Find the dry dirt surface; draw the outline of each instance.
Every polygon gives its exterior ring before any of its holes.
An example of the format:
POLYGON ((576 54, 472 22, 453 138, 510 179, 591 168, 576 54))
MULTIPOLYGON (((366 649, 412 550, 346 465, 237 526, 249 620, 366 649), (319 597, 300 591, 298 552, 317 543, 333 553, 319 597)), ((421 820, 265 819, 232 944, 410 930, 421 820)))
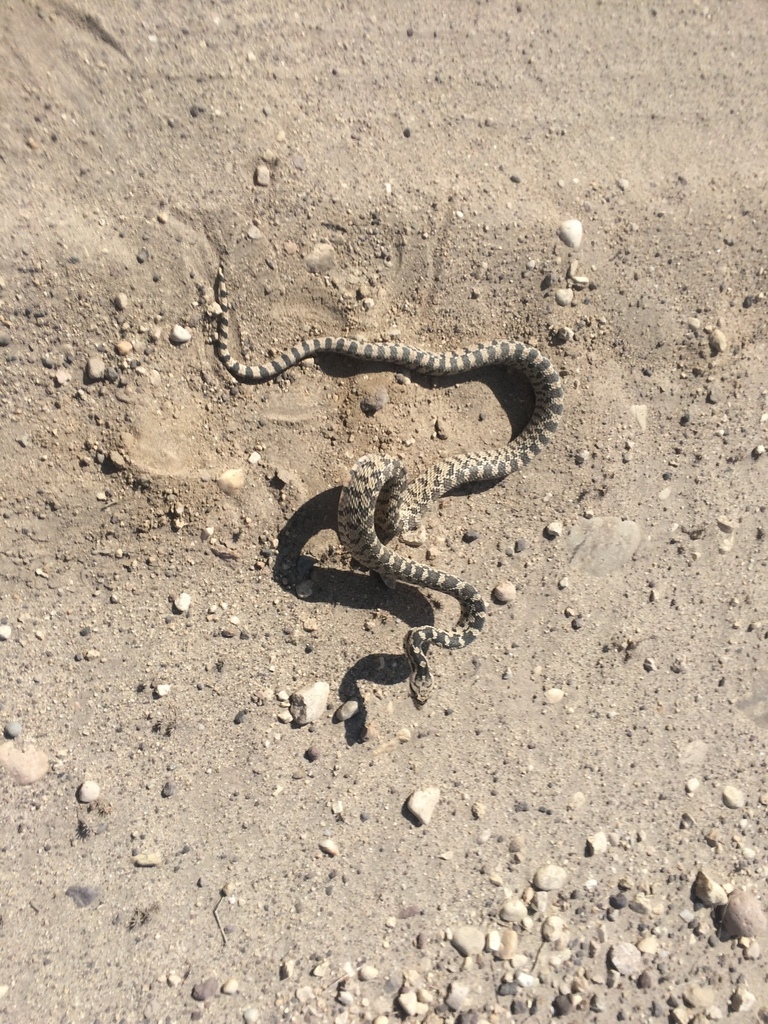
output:
POLYGON ((768 723, 768 275, 768 18, 763 2, 466 2, 382 3, 4 0, 0 14, 0 480, 0 789, 0 1023, 365 1022, 651 1021, 768 1021, 766 727, 768 723), (232 353, 258 363, 319 332, 449 352, 504 336, 538 346, 563 376, 565 413, 554 441, 524 470, 493 486, 463 488, 436 501, 401 553, 472 582, 489 604, 485 630, 467 650, 431 650, 436 689, 422 711, 409 700, 403 636, 412 625, 456 623, 456 601, 413 585, 390 588, 352 562, 334 534, 335 503, 349 467, 366 452, 398 456, 413 474, 455 454, 506 444, 531 415, 531 391, 519 373, 489 371, 436 381, 400 367, 321 355, 265 384, 239 385, 217 360, 215 278, 221 262, 230 288, 232 353), (308 687, 320 706, 299 726, 290 697, 308 687), (557 232, 576 219, 582 241, 557 232))

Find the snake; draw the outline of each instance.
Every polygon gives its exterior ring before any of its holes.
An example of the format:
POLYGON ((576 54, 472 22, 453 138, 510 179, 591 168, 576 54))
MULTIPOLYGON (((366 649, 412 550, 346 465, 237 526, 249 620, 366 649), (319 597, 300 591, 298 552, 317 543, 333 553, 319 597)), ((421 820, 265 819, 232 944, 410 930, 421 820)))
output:
POLYGON ((394 538, 417 527, 430 503, 465 484, 482 481, 497 482, 528 465, 553 438, 563 412, 563 388, 561 378, 551 361, 536 348, 519 341, 501 339, 469 349, 435 353, 403 344, 371 343, 347 337, 315 337, 302 341, 262 365, 241 364, 229 351, 229 302, 223 267, 219 267, 214 290, 218 301, 217 330, 212 339, 218 359, 231 376, 241 383, 258 383, 274 379, 307 358, 320 353, 338 353, 358 360, 396 364, 432 377, 458 375, 489 366, 506 366, 523 373, 532 387, 535 401, 533 412, 523 431, 501 449, 463 453, 433 465, 409 483, 405 465, 398 459, 383 455, 364 455, 355 462, 341 490, 338 509, 338 535, 344 547, 358 564, 379 574, 386 584, 412 583, 457 599, 461 614, 453 630, 426 625, 409 628, 402 644, 410 667, 409 690, 416 707, 421 708, 429 698, 434 682, 427 655, 432 645, 449 650, 462 649, 474 641, 483 629, 488 611, 480 592, 467 581, 404 557, 386 545, 394 538))

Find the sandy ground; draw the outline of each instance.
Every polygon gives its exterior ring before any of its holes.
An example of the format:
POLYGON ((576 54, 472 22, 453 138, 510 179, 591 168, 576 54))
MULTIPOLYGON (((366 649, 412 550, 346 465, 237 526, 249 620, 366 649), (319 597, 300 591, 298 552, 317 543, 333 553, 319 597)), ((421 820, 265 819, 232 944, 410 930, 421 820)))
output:
POLYGON ((768 681, 768 405, 766 348, 768 21, 763 3, 446 2, 357 4, 5 1, 0 12, 0 403, 0 705, 1 711, 0 1022, 454 1022, 768 1020, 765 938, 768 681), (409 700, 402 637, 410 625, 455 623, 456 602, 410 586, 390 590, 351 563, 333 532, 333 502, 349 465, 367 451, 399 456, 413 473, 455 453, 503 445, 531 412, 525 381, 498 371, 435 383, 397 368, 327 356, 259 387, 236 385, 216 359, 214 282, 220 260, 227 269, 234 352, 257 362, 316 332, 398 341, 440 352, 508 336, 539 346, 563 375, 566 411, 555 441, 524 471, 495 486, 446 495, 426 516, 423 548, 398 548, 474 583, 489 601, 488 625, 470 649, 432 652, 436 691, 421 712, 409 700), (331 685, 326 712, 304 728, 289 723, 287 695, 321 680, 331 685), (410 794, 437 786, 440 798, 426 826, 406 808, 410 794), (570 218, 584 225, 580 250, 568 249, 556 232, 570 218), (277 571, 303 545, 298 593, 277 571), (371 415, 360 404, 383 390, 389 402, 371 415), (498 584, 515 584, 513 601, 490 599, 498 584), (358 714, 340 723, 333 712, 351 698, 358 714))

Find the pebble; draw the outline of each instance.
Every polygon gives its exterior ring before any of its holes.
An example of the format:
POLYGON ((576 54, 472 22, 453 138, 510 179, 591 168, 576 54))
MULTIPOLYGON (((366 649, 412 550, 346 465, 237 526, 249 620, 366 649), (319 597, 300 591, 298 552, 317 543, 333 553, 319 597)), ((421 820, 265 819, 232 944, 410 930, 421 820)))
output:
POLYGON ((636 946, 628 942, 619 942, 612 946, 609 951, 609 960, 614 969, 620 974, 624 976, 628 976, 637 973, 641 970, 643 965, 642 956, 636 946))
POLYGON ((608 839, 606 833, 602 831, 598 831, 588 838, 586 842, 586 848, 587 856, 594 856, 604 854, 608 848, 608 839))
POLYGON ((233 495, 243 487, 246 479, 246 473, 244 468, 241 467, 233 469, 227 470, 222 473, 216 481, 218 486, 223 493, 229 496, 233 495))
POLYGON ((458 1012, 467 1001, 470 995, 470 989, 468 985, 457 981, 452 981, 449 985, 446 1000, 446 1004, 451 1011, 458 1012))
POLYGON ((542 939, 547 942, 554 943, 558 942, 563 936, 565 932, 565 922, 562 917, 555 915, 550 915, 543 922, 541 928, 542 939))
POLYGON ((336 711, 335 716, 337 720, 341 722, 349 720, 357 714, 359 710, 359 702, 355 700, 348 700, 341 705, 336 711))
POLYGON ((736 787, 728 785, 723 788, 722 793, 722 799, 725 806, 731 809, 741 809, 745 807, 746 803, 746 797, 742 791, 736 787))
POLYGON ((373 392, 365 395, 360 402, 360 409, 367 415, 372 415, 384 408, 390 402, 388 391, 384 388, 380 388, 373 392))
POLYGON ((317 274, 326 274, 332 269, 335 261, 335 248, 329 243, 319 243, 313 249, 305 258, 305 266, 310 273, 317 274))
POLYGON ((255 178, 256 184, 261 187, 269 187, 271 179, 271 175, 269 167, 265 164, 259 164, 256 169, 255 178))
POLYGON ((685 788, 687 793, 691 795, 699 789, 701 784, 699 778, 692 777, 686 781, 685 788))
POLYGON ((765 932, 768 927, 768 922, 759 902, 754 894, 745 890, 738 890, 731 895, 722 918, 722 927, 730 935, 734 937, 754 937, 765 932))
POLYGON ((546 864, 536 870, 533 879, 533 884, 536 889, 547 892, 561 890, 567 881, 567 871, 563 868, 554 864, 546 864))
POLYGON ((0 746, 0 765, 11 777, 14 782, 19 785, 29 785, 43 778, 49 769, 49 763, 47 755, 42 751, 35 748, 20 749, 12 740, 0 746))
POLYGON ((683 993, 683 999, 688 1006, 695 1009, 706 1010, 714 1005, 716 997, 716 992, 714 988, 708 986, 704 986, 693 982, 683 993))
POLYGON ((397 1000, 398 1005, 406 1017, 417 1016, 427 1011, 428 1006, 419 1002, 416 992, 409 990, 398 995, 397 1000))
POLYGON ((200 1003, 206 1001, 217 995, 219 991, 219 985, 217 979, 213 977, 209 977, 203 981, 195 984, 192 990, 192 998, 200 1003))
POLYGON ((728 347, 728 341, 723 332, 719 328, 712 331, 709 337, 709 344, 710 350, 713 355, 717 355, 726 351, 728 347))
POLYGON ((475 926, 465 925, 453 930, 452 934, 451 943, 460 955, 464 957, 481 953, 485 946, 485 934, 481 929, 475 926))
POLYGON ((239 984, 236 978, 230 978, 225 981, 221 988, 222 994, 229 995, 233 995, 237 993, 239 989, 239 984))
POLYGON ((128 296, 122 292, 113 297, 113 303, 116 310, 123 311, 128 307, 128 296))
POLYGON ((553 521, 545 526, 544 531, 545 536, 550 539, 555 539, 561 536, 563 532, 563 524, 559 521, 553 521))
POLYGON ((577 219, 571 219, 561 223, 557 231, 558 236, 563 243, 570 248, 574 249, 578 249, 581 245, 583 238, 583 224, 577 219))
POLYGON ((506 604, 514 601, 517 595, 516 586, 513 582, 507 581, 496 584, 493 590, 492 595, 493 600, 500 604, 506 604))
POLYGON ((440 788, 432 786, 421 790, 416 790, 408 797, 407 804, 408 809, 417 819, 423 825, 429 825, 440 798, 440 788))
POLYGON ((320 747, 313 745, 306 749, 304 756, 307 761, 311 763, 319 760, 322 755, 322 751, 320 747))
POLYGON ((92 383, 98 382, 104 379, 106 372, 106 364, 101 356, 95 355, 88 358, 86 365, 86 378, 87 382, 92 383))
POLYGON ((379 971, 375 966, 366 963, 360 966, 358 970, 358 976, 361 981, 370 981, 376 979, 379 975, 379 971))
POLYGON ((330 685, 325 681, 319 680, 304 687, 290 695, 289 700, 290 711, 294 722, 302 726, 319 720, 325 713, 330 691, 330 685))
POLYGON ((322 851, 330 856, 335 857, 339 855, 340 850, 334 839, 326 838, 319 842, 319 847, 322 851))
POLYGON ((573 289, 569 288, 560 288, 555 291, 555 300, 558 305, 562 307, 568 307, 573 304, 574 294, 573 289))
POLYGON ((705 906, 709 907, 716 906, 724 906, 728 901, 728 896, 723 886, 714 879, 707 871, 700 869, 697 874, 693 887, 693 892, 694 898, 705 906))
POLYGON ((520 923, 527 915, 527 909, 523 900, 519 898, 510 898, 505 901, 499 912, 500 920, 510 923, 520 923))
POLYGON ((153 867, 160 866, 163 862, 163 854, 159 851, 153 851, 148 853, 142 853, 138 854, 133 857, 133 863, 135 867, 153 867))
POLYGON ((182 592, 174 599, 173 606, 177 613, 183 614, 187 612, 191 605, 191 596, 186 592, 182 592))
POLYGON ((6 724, 4 728, 4 734, 6 738, 10 740, 18 738, 21 734, 22 730, 22 724, 18 721, 11 721, 6 724))
POLYGON ((246 1008, 243 1013, 243 1018, 244 1024, 258 1024, 260 1017, 259 1009, 254 1008, 246 1008))
POLYGON ((178 324, 175 324, 170 332, 169 339, 172 344, 179 345, 185 344, 190 341, 192 336, 190 331, 178 324))
POLYGON ((8 624, 0 624, 0 641, 6 641, 10 639, 12 635, 12 627, 8 624))
POLYGON ((493 951, 497 958, 503 960, 510 960, 516 954, 518 946, 519 938, 518 933, 513 929, 505 929, 500 930, 500 940, 497 949, 493 951))
POLYGON ((83 782, 79 787, 77 791, 77 798, 80 803, 87 804, 91 803, 98 799, 100 794, 100 785, 94 781, 89 780, 83 782))

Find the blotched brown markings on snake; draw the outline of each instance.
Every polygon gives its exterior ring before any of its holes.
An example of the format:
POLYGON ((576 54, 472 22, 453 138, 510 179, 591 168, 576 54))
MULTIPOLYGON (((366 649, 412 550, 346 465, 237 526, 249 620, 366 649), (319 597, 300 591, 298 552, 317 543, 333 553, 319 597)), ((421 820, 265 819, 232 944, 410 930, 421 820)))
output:
POLYGON ((393 363, 433 376, 457 375, 486 366, 503 365, 522 371, 532 386, 535 398, 534 411, 523 432, 501 449, 459 455, 434 465, 409 484, 401 461, 384 456, 364 455, 353 465, 348 483, 342 488, 338 511, 338 536, 351 555, 362 565, 377 572, 387 582, 412 582, 457 598, 461 608, 460 618, 452 631, 425 625, 408 630, 403 646, 411 667, 410 690, 416 705, 423 705, 432 689, 432 679, 426 655, 432 644, 448 649, 463 648, 477 638, 485 622, 487 608, 473 585, 428 566, 404 558, 384 545, 387 541, 417 526, 428 506, 436 499, 467 482, 498 481, 527 465, 555 435, 563 409, 563 391, 560 377, 551 362, 538 349, 505 339, 458 352, 432 353, 406 345, 369 343, 346 338, 320 337, 304 340, 264 365, 245 365, 232 358, 228 346, 229 309, 226 285, 221 267, 216 281, 220 313, 214 342, 219 360, 233 377, 248 384, 272 379, 308 357, 324 351, 343 354, 359 360, 393 363))

